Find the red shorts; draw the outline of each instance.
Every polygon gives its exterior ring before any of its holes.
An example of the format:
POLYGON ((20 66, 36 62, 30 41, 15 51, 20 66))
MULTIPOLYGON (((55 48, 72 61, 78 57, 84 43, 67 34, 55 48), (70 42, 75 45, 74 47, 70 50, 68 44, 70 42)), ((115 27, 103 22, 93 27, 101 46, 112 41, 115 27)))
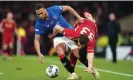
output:
POLYGON ((14 37, 11 35, 4 35, 3 33, 3 45, 6 44, 6 45, 10 43, 13 43, 14 41, 14 37))

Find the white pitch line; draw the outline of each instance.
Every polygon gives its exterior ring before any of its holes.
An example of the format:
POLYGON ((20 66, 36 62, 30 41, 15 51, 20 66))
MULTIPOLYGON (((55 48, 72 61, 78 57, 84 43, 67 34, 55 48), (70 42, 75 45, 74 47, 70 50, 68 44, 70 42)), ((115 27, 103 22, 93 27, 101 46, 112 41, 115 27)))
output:
POLYGON ((4 74, 2 73, 4 72, 0 72, 0 75, 4 74))
MULTIPOLYGON (((129 74, 128 74, 117 72, 112 71, 108 70, 100 69, 96 68, 97 71, 110 73, 114 74, 127 76, 132 77, 133 77, 133 75, 129 74)), ((85 68, 85 67, 81 65, 77 65, 77 67, 81 68, 85 68)))
MULTIPOLYGON (((128 74, 124 73, 116 72, 108 70, 100 69, 97 68, 95 69, 101 72, 103 72, 115 74, 124 76, 133 77, 133 75, 132 74, 128 74)), ((48 59, 44 59, 46 60, 53 63, 60 64, 59 62, 52 60, 48 59)), ((85 68, 85 66, 80 65, 76 65, 76 67, 81 68, 85 68)))
POLYGON ((133 75, 129 74, 122 73, 118 72, 111 71, 102 69, 98 69, 96 68, 98 71, 110 73, 115 74, 126 76, 133 77, 133 75))

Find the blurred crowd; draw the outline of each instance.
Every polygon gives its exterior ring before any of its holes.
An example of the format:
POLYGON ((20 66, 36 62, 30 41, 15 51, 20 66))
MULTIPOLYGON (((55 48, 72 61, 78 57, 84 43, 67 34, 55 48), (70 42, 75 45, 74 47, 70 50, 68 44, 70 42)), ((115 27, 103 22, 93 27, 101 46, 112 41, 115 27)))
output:
MULTIPOLYGON (((44 2, 40 2, 44 4, 46 8, 55 5, 68 5, 72 7, 82 16, 84 15, 82 14, 86 11, 90 12, 94 17, 97 23, 98 27, 98 37, 107 35, 107 24, 109 20, 108 17, 110 12, 111 13, 115 13, 118 20, 128 15, 132 14, 132 10, 133 11, 131 8, 128 7, 133 7, 132 2, 110 2, 104 1, 99 2, 95 1, 42 1, 44 2), (124 6, 127 5, 129 6, 124 6)), ((5 1, 0 1, 0 21, 4 18, 6 17, 6 13, 12 11, 14 15, 14 18, 17 24, 17 28, 21 27, 26 31, 26 35, 23 39, 24 45, 25 46, 27 47, 24 47, 24 51, 28 54, 32 54, 36 53, 34 47, 34 25, 37 17, 36 16, 34 11, 34 7, 36 3, 40 3, 38 2, 32 1, 13 1, 9 2, 5 1)), ((122 43, 120 45, 132 45, 133 38, 131 37, 133 34, 133 32, 124 32, 124 30, 123 29, 121 35, 120 33, 120 38, 122 43), (123 39, 126 39, 124 40, 123 39)), ((41 50, 45 53, 48 53, 50 49, 52 46, 52 42, 44 35, 46 37, 43 37, 41 42, 42 42, 43 49, 41 50)), ((63 14, 69 23, 73 25, 75 21, 75 17, 70 14, 66 13, 63 13, 63 14)))

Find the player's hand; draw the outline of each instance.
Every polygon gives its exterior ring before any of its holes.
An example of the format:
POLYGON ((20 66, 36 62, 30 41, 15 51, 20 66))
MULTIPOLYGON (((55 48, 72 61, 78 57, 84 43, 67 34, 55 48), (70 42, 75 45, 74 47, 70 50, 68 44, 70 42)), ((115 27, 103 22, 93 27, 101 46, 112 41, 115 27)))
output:
POLYGON ((80 23, 83 23, 84 19, 83 17, 79 17, 78 20, 80 23))
POLYGON ((48 37, 50 38, 54 38, 54 35, 50 33, 49 33, 48 37))
POLYGON ((41 63, 45 63, 43 62, 44 56, 42 54, 39 54, 39 58, 41 63))

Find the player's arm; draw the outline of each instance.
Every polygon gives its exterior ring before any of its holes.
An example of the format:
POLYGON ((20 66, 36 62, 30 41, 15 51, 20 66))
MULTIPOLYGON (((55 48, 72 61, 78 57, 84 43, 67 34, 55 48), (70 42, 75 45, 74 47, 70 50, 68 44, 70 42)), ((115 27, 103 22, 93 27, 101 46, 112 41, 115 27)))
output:
POLYGON ((3 19, 2 22, 0 24, 0 32, 3 32, 3 27, 2 29, 4 21, 3 19))
POLYGON ((4 25, 1 23, 0 24, 0 32, 3 32, 2 26, 4 25))
POLYGON ((39 43, 40 39, 40 35, 36 34, 35 33, 34 44, 34 45, 38 55, 40 55, 41 54, 40 49, 40 41, 39 43))
POLYGON ((53 33, 51 35, 50 33, 48 37, 50 38, 54 38, 52 37, 56 36, 56 34, 60 33, 69 38, 69 39, 73 39, 79 36, 79 35, 74 29, 64 28, 58 25, 57 24, 53 30, 53 33))
POLYGON ((83 70, 87 72, 93 73, 92 69, 93 69, 94 56, 94 53, 92 52, 90 52, 88 53, 87 54, 88 66, 86 70, 83 70))
POLYGON ((91 42, 88 43, 87 51, 87 55, 88 63, 88 67, 86 71, 93 73, 92 72, 94 59, 94 51, 95 41, 91 42))
POLYGON ((87 67, 91 69, 92 67, 93 69, 93 63, 94 57, 94 53, 88 53, 87 55, 88 63, 89 66, 87 67))
POLYGON ((61 6, 63 7, 63 11, 68 11, 72 14, 80 21, 82 21, 84 18, 81 17, 72 7, 68 6, 61 6))
POLYGON ((64 29, 64 28, 57 24, 53 29, 53 33, 48 35, 49 38, 53 38, 55 36, 59 33, 62 33, 64 29))
POLYGON ((40 30, 40 23, 38 22, 36 22, 35 27, 35 32, 34 43, 35 49, 39 57, 41 63, 43 63, 44 56, 42 54, 40 50, 40 41, 41 33, 42 35, 45 31, 44 29, 43 32, 40 30))
POLYGON ((36 34, 35 33, 34 44, 35 48, 40 59, 40 62, 43 63, 43 58, 45 57, 41 54, 40 47, 40 35, 36 34))

